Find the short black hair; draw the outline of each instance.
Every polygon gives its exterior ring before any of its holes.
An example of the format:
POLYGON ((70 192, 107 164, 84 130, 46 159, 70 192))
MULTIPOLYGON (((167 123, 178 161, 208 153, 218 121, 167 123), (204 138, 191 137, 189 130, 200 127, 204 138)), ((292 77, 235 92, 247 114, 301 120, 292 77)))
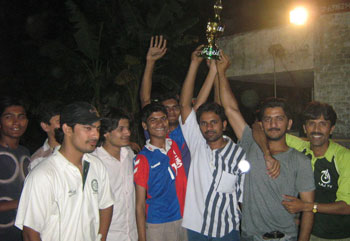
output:
POLYGON ((268 108, 270 108, 281 107, 283 110, 288 119, 291 119, 291 113, 287 103, 286 99, 282 98, 270 97, 266 99, 261 103, 258 114, 259 121, 261 121, 264 115, 265 110, 268 108))
POLYGON ((62 143, 64 139, 64 133, 62 129, 63 125, 65 124, 73 129, 73 131, 76 124, 89 125, 93 123, 101 120, 100 116, 95 107, 89 103, 87 102, 81 101, 78 101, 71 103, 63 107, 60 113, 60 128, 55 129, 55 138, 58 143, 62 144, 62 143))
POLYGON ((162 105, 158 103, 153 103, 146 105, 142 110, 142 116, 141 119, 143 120, 141 121, 146 123, 148 118, 152 113, 157 112, 162 112, 167 115, 167 113, 166 108, 162 105))
POLYGON ((163 103, 161 102, 171 99, 177 100, 175 101, 179 102, 179 99, 178 94, 177 94, 174 92, 165 92, 165 93, 158 96, 158 99, 159 103, 163 103))
POLYGON ((122 110, 118 108, 112 108, 114 107, 110 108, 108 113, 105 114, 105 118, 104 116, 101 120, 100 133, 100 137, 98 146, 102 145, 105 141, 105 139, 104 134, 105 134, 114 130, 117 128, 118 128, 119 122, 122 119, 126 119, 130 122, 131 117, 122 110))
POLYGON ((198 109, 196 113, 197 121, 199 123, 201 115, 205 112, 212 112, 218 115, 220 118, 222 122, 226 120, 227 120, 225 113, 225 112, 224 108, 220 105, 214 102, 208 102, 203 104, 198 108, 198 109))
POLYGON ((6 109, 7 108, 11 106, 21 106, 25 109, 26 109, 22 99, 21 101, 21 99, 14 96, 7 96, 5 95, 0 97, 0 115, 1 117, 3 113, 6 109))
POLYGON ((52 101, 54 102, 42 103, 39 107, 39 121, 50 125, 50 122, 51 118, 57 115, 60 115, 60 112, 62 108, 63 107, 61 102, 57 101, 52 101))
POLYGON ((336 125, 337 115, 332 106, 326 103, 324 103, 316 101, 311 101, 313 102, 308 103, 303 113, 303 119, 305 124, 307 120, 314 120, 319 118, 323 116, 325 120, 329 120, 331 122, 331 126, 332 126, 336 125))

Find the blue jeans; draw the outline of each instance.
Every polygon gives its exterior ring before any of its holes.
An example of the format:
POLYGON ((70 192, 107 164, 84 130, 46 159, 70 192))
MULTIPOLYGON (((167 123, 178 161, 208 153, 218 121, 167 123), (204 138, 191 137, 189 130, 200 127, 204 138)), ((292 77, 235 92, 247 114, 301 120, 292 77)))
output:
POLYGON ((188 241, 238 241, 240 240, 239 236, 239 232, 235 230, 232 231, 228 234, 220 238, 210 237, 206 236, 194 231, 187 229, 188 241))

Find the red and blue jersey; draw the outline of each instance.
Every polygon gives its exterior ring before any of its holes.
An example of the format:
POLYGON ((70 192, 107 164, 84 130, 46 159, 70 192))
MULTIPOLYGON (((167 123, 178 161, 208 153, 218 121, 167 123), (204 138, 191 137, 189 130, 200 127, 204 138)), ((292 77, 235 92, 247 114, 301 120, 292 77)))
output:
POLYGON ((167 144, 169 147, 166 152, 149 144, 146 145, 136 157, 134 165, 134 180, 136 184, 145 188, 147 193, 146 204, 146 222, 151 223, 164 223, 178 220, 182 218, 183 214, 185 199, 187 180, 180 150, 175 141, 170 139, 166 139, 167 144))
MULTIPOLYGON (((186 176, 188 177, 189 168, 191 163, 191 155, 188 147, 182 132, 180 125, 178 125, 174 130, 168 133, 168 135, 166 136, 175 141, 179 148, 181 152, 182 160, 185 170, 186 176)), ((147 141, 149 138, 149 134, 147 130, 146 131, 145 129, 144 134, 147 141)))

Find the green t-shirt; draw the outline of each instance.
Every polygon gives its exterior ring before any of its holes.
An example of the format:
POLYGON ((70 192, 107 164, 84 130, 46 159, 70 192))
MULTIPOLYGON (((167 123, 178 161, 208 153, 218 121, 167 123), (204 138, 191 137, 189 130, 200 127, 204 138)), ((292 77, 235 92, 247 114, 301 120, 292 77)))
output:
MULTIPOLYGON (((315 202, 322 203, 332 203, 338 201, 343 201, 350 205, 350 150, 330 140, 329 146, 324 156, 319 157, 315 157, 310 147, 310 143, 292 135, 287 135, 286 140, 288 146, 292 147, 308 156, 311 160, 312 167, 314 171, 315 184, 316 188, 315 195, 315 202)), ((335 215, 316 213, 315 219, 312 233, 319 237, 327 239, 335 239, 350 238, 350 215, 335 215)))

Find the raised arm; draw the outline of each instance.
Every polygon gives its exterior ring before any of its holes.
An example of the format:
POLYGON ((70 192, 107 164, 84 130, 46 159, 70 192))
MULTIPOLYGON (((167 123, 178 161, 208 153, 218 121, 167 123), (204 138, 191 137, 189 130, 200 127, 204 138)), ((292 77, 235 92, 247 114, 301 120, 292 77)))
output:
POLYGON ((166 46, 167 42, 167 40, 163 39, 163 38, 162 34, 161 36, 156 36, 151 38, 150 42, 150 46, 146 57, 146 64, 140 90, 140 97, 141 105, 142 109, 145 105, 151 103, 151 97, 152 79, 155 63, 156 61, 164 56, 167 50, 166 46))
POLYGON ((182 87, 180 99, 181 115, 181 116, 183 124, 186 120, 192 109, 192 104, 191 106, 192 100, 194 87, 196 75, 197 74, 198 68, 203 59, 202 57, 199 57, 200 50, 201 50, 203 46, 202 45, 198 47, 197 47, 191 56, 191 62, 184 82, 182 87))
POLYGON ((209 68, 209 71, 206 78, 198 95, 196 101, 195 105, 193 107, 194 110, 196 111, 201 105, 207 101, 209 95, 213 85, 215 79, 217 75, 217 70, 215 60, 207 60, 207 64, 209 68))
POLYGON ((222 105, 220 97, 219 88, 219 80, 218 75, 215 76, 214 85, 214 102, 220 105, 222 105))
POLYGON ((220 60, 216 60, 219 82, 219 94, 222 105, 224 107, 226 116, 227 116, 228 120, 234 131, 238 139, 241 139, 243 132, 246 123, 242 115, 239 110, 238 104, 233 94, 227 78, 225 74, 228 68, 230 63, 227 55, 220 51, 220 60))

